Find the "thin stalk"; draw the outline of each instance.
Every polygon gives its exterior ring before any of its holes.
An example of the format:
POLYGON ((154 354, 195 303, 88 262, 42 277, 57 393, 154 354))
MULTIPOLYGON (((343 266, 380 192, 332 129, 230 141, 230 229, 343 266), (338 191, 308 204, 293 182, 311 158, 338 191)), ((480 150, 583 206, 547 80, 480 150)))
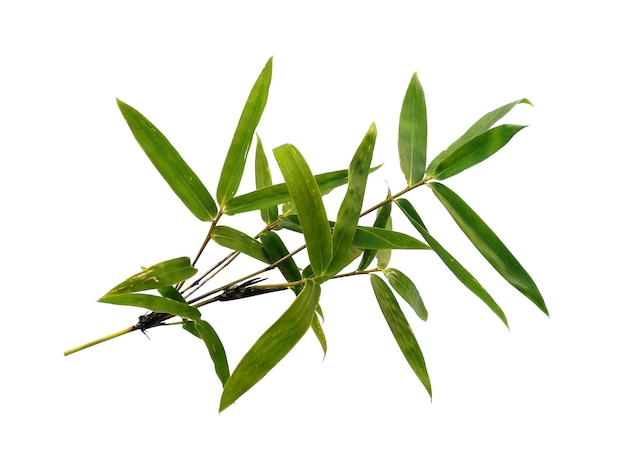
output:
POLYGON ((69 355, 88 348, 90 347, 107 341, 118 337, 134 331, 137 329, 134 325, 125 329, 109 335, 103 337, 89 342, 75 348, 68 350, 64 352, 64 357, 69 355))

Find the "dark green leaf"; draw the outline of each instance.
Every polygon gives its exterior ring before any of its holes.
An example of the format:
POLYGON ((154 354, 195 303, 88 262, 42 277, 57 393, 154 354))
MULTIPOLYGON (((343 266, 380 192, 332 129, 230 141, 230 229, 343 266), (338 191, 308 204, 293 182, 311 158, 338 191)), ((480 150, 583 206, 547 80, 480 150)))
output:
POLYGON ((398 146, 400 161, 400 165, 409 186, 418 182, 423 178, 426 161, 427 133, 427 117, 424 91, 415 72, 411 80, 404 98, 400 116, 398 140, 398 146))
POLYGON ((266 375, 300 340, 306 332, 310 328, 320 296, 321 289, 319 285, 311 281, 307 281, 304 288, 281 317, 265 332, 261 336, 244 356, 225 385, 220 404, 220 411, 224 410, 266 375))
POLYGON ((451 271, 463 284, 486 304, 504 323, 508 328, 508 322, 504 313, 497 303, 475 278, 447 251, 435 240, 419 221, 421 220, 413 207, 407 199, 400 199, 395 201, 410 221, 444 263, 451 271))
MULTIPOLYGON (((274 263, 288 255, 289 251, 278 234, 271 232, 264 232, 260 237, 266 257, 269 263, 274 263)), ((287 281, 290 282, 298 281, 302 279, 300 271, 292 257, 288 257, 277 266, 287 281)), ((292 288, 297 295, 303 287, 301 285, 297 285, 292 288)))
POLYGON ((349 252, 356 230, 362 206, 376 138, 376 127, 373 123, 368 130, 357 150, 350 164, 348 172, 348 187, 344 198, 338 212, 337 218, 332 235, 333 257, 327 271, 327 275, 334 275, 344 267, 349 258, 349 252))
MULTIPOLYGON (((389 264, 392 252, 392 249, 380 249, 376 251, 377 265, 377 269, 385 269, 389 264)), ((386 224, 385 228, 390 231, 392 230, 393 226, 391 217, 389 217, 386 224)))
POLYGON ((408 303, 422 320, 426 321, 428 317, 428 313, 425 307, 420 294, 412 280, 400 271, 392 268, 383 269, 383 272, 393 289, 408 303))
POLYGON ((179 316, 186 319, 197 320, 201 317, 198 309, 185 303, 176 301, 171 299, 148 294, 136 293, 131 294, 108 295, 99 299, 99 302, 121 305, 134 306, 144 308, 151 311, 167 313, 179 316))
POLYGON ((536 285, 530 276, 513 255, 497 236, 471 208, 455 193, 441 183, 428 183, 432 190, 468 238, 496 270, 500 274, 510 283, 544 312, 548 314, 546 305, 536 285))
POLYGON ((359 226, 356 231, 352 244, 356 247, 362 249, 372 249, 376 250, 389 249, 431 249, 428 245, 421 241, 413 237, 400 232, 380 228, 359 226))
POLYGON ((170 299, 180 302, 186 303, 186 300, 184 298, 176 288, 172 286, 166 286, 168 287, 159 288, 157 289, 160 294, 164 297, 170 299))
POLYGON ((198 320, 194 322, 183 322, 183 328, 204 341, 206 346, 213 361, 216 373, 223 386, 228 379, 230 375, 228 363, 225 350, 219 337, 215 331, 209 323, 203 320, 198 320))
POLYGON ((217 213, 217 208, 213 199, 201 181, 191 169, 172 145, 166 138, 151 122, 135 109, 118 99, 117 102, 120 110, 135 138, 153 164, 168 184, 190 211, 199 219, 203 221, 213 220, 217 213))
MULTIPOLYGON (((263 148, 261 139, 257 136, 257 141, 255 163, 255 180, 257 189, 259 189, 272 186, 272 180, 269 165, 263 148)), ((262 219, 268 224, 274 222, 278 217, 278 207, 275 205, 260 209, 262 219)))
POLYGON ((265 263, 267 260, 263 251, 263 248, 261 243, 244 233, 236 229, 226 226, 220 225, 215 227, 212 237, 213 240, 220 245, 245 254, 265 263))
MULTIPOLYGON (((379 228, 386 228, 387 222, 389 220, 391 212, 391 202, 390 202, 378 208, 376 218, 373 226, 379 228)), ((365 250, 361 261, 357 270, 360 271, 365 270, 371 263, 376 255, 377 250, 365 250)), ((389 189, 387 193, 387 199, 391 196, 389 189)))
POLYGON ((130 277, 109 291, 104 297, 153 289, 156 289, 176 284, 189 278, 196 274, 197 270, 191 266, 189 257, 181 257, 158 263, 148 268, 144 268, 141 272, 130 277))
POLYGON ((498 151, 518 132, 526 126, 518 125, 509 125, 505 124, 491 129, 480 134, 467 142, 443 158, 438 157, 431 162, 426 171, 427 178, 442 180, 455 175, 483 161, 498 151))
POLYGON ((248 153, 255 130, 259 122, 267 101, 272 75, 272 58, 270 58, 253 86, 243 110, 224 163, 217 189, 217 201, 222 208, 233 198, 240 184, 248 153))
POLYGON ((407 361, 432 398, 432 392, 431 385, 423 355, 416 339, 409 324, 391 290, 383 280, 374 275, 370 275, 372 287, 382 312, 389 326, 396 341, 407 361))
POLYGON ((331 236, 326 213, 317 184, 304 158, 294 146, 287 144, 273 150, 277 161, 297 210, 307 247, 307 251, 313 271, 317 276, 321 275, 329 265, 333 252, 331 236))

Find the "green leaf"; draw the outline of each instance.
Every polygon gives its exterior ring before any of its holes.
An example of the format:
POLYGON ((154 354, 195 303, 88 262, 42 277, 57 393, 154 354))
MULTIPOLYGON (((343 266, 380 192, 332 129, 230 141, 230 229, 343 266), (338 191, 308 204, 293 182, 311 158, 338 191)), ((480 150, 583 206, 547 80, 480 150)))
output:
POLYGON ((325 358, 327 351, 327 343, 320 319, 321 315, 321 308, 318 303, 318 305, 316 308, 316 312, 317 314, 313 316, 311 327, 322 348, 325 358))
POLYGON ((181 257, 158 263, 148 268, 144 268, 141 272, 130 277, 106 293, 103 297, 160 288, 173 285, 188 279, 197 273, 197 269, 191 266, 189 257, 181 257))
MULTIPOLYGON (((272 264, 283 258, 289 254, 289 251, 278 234, 274 232, 264 232, 260 237, 264 252, 268 261, 272 264)), ((300 281, 302 278, 301 274, 292 256, 282 261, 278 266, 278 268, 288 282, 300 281)), ((301 285, 296 285, 291 289, 297 294, 301 291, 302 287, 301 285)))
POLYGON ((542 310, 545 314, 549 314, 547 308, 538 288, 530 276, 513 255, 497 236, 471 208, 454 192, 442 184, 433 182, 428 185, 468 238, 499 274, 542 310))
POLYGON ((400 161, 400 165, 409 186, 418 182, 423 179, 426 160, 427 134, 427 116, 424 92, 416 72, 412 77, 403 101, 400 117, 398 139, 398 146, 400 161))
MULTIPOLYGON (((385 269, 389 264, 392 253, 392 249, 380 249, 376 251, 377 265, 377 269, 385 269)), ((385 228, 391 232, 392 226, 392 220, 390 216, 386 223, 385 228)))
POLYGON ((246 234, 236 229, 226 226, 220 225, 215 227, 212 236, 213 240, 220 245, 233 250, 241 252, 258 260, 267 263, 262 244, 246 234))
POLYGON ((413 237, 403 233, 376 227, 369 227, 359 226, 356 231, 352 244, 356 247, 362 249, 371 249, 375 250, 392 249, 431 249, 428 245, 421 241, 413 237))
POLYGON ((497 303, 475 278, 446 250, 434 239, 421 223, 419 216, 408 200, 404 199, 397 199, 396 203, 407 217, 413 225, 424 238, 433 250, 450 270, 465 286, 485 303, 503 322, 508 328, 508 322, 504 313, 497 303))
POLYGON ((526 126, 518 125, 509 125, 505 124, 491 129, 473 138, 443 158, 438 157, 433 160, 426 171, 427 178, 442 180, 455 175, 483 161, 498 151, 518 132, 526 126))
MULTIPOLYGON (((261 139, 257 136, 257 140, 255 164, 255 180, 257 189, 272 186, 272 180, 269 166, 266 155, 263 148, 261 139)), ((275 205, 260 209, 262 219, 268 224, 274 222, 278 217, 278 207, 275 205)))
POLYGON ((294 146, 287 144, 274 149, 274 154, 277 161, 297 210, 307 247, 307 251, 313 271, 317 276, 321 275, 328 266, 333 254, 331 235, 328 220, 319 189, 309 167, 304 158, 294 146))
MULTIPOLYGON (((375 220, 373 226, 379 228, 386 228, 387 222, 390 218, 391 212, 391 202, 390 202, 378 208, 375 220)), ((377 253, 377 250, 373 250, 365 250, 363 254, 362 259, 357 270, 360 271, 365 270, 370 265, 377 253)), ((387 199, 391 196, 389 189, 387 193, 387 199)))
POLYGON ((383 272, 393 289, 411 306, 421 320, 427 321, 428 313, 425 307, 420 294, 412 280, 400 271, 392 268, 383 269, 383 272))
POLYGON ((272 58, 270 58, 261 72, 250 93, 241 115, 223 166, 217 188, 217 198, 219 205, 223 208, 229 200, 233 198, 240 184, 249 150, 255 130, 259 122, 267 101, 272 75, 272 58))
POLYGON ((304 288, 281 317, 265 332, 261 336, 244 356, 233 372, 231 376, 225 384, 220 404, 220 411, 224 410, 266 375, 296 345, 306 332, 310 328, 320 296, 321 290, 320 285, 308 280, 304 288))
POLYGON ((198 320, 194 322, 183 322, 183 328, 204 341, 215 367, 215 371, 223 386, 230 376, 229 368, 225 350, 219 337, 211 325, 207 322, 203 320, 198 320))
POLYGON ((396 341, 407 361, 432 398, 432 392, 431 385, 423 355, 416 339, 409 324, 391 290, 383 280, 374 275, 370 275, 372 287, 382 312, 389 326, 396 341))
POLYGON ((213 199, 201 181, 191 169, 172 145, 166 138, 151 122, 135 109, 118 99, 117 104, 136 140, 164 179, 180 199, 197 218, 203 221, 210 221, 214 219, 217 213, 217 208, 213 199))
POLYGON ((156 312, 161 312, 176 315, 189 320, 197 320, 201 317, 198 309, 182 302, 154 295, 137 293, 131 294, 108 295, 99 299, 99 302, 120 305, 132 306, 144 308, 156 312))
POLYGON ((349 257, 349 251, 354 238, 360 216, 362 206, 376 138, 376 127, 373 123, 368 130, 357 150, 350 164, 348 172, 348 187, 344 198, 338 212, 336 221, 332 235, 333 253, 333 258, 327 270, 327 275, 334 275, 344 267, 349 257))

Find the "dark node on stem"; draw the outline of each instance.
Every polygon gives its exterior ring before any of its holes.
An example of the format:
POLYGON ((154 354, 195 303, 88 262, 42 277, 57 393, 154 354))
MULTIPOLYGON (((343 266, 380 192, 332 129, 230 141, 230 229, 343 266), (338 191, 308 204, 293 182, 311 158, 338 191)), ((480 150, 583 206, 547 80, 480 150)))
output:
POLYGON ((252 279, 226 289, 217 298, 217 300, 222 301, 236 300, 242 298, 254 296, 286 289, 288 287, 271 287, 253 286, 253 285, 266 279, 263 278, 252 278, 252 279))
POLYGON ((134 327, 135 330, 141 330, 145 335, 145 330, 155 327, 160 326, 164 324, 163 322, 176 316, 168 313, 158 312, 149 312, 149 313, 142 315, 138 318, 138 323, 134 327))

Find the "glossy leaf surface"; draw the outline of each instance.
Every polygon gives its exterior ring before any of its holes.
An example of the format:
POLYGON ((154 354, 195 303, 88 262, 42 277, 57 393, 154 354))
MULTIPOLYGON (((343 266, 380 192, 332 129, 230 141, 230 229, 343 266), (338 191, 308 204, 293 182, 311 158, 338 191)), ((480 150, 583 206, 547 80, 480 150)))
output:
MULTIPOLYGON (((257 140, 255 162, 255 178, 256 188, 259 189, 272 186, 272 180, 269 166, 265 152, 261 140, 257 134, 257 140)), ((278 209, 276 205, 270 205, 269 207, 261 208, 260 211, 263 221, 268 224, 274 221, 278 218, 278 209)))
POLYGON ((427 116, 424 92, 416 72, 412 77, 403 101, 400 117, 398 139, 398 147, 401 169, 405 176, 408 185, 412 185, 423 179, 426 162, 427 136, 427 116))
POLYGON ((201 317, 198 309, 182 302, 154 295, 141 293, 133 293, 131 294, 108 295, 99 299, 99 302, 121 305, 140 307, 151 311, 167 313, 179 316, 186 319, 197 320, 201 317))
POLYGON ((389 282, 391 286, 411 307, 422 320, 426 321, 428 317, 428 313, 424 305, 422 298, 412 280, 400 271, 392 268, 384 269, 383 273, 389 282))
POLYGON ((233 250, 241 252, 258 260, 263 262, 267 262, 263 248, 261 243, 244 233, 234 228, 222 225, 215 226, 212 236, 213 240, 220 245, 233 250))
POLYGON ((223 345, 219 337, 211 325, 207 322, 203 320, 198 320, 194 322, 183 322, 183 328, 204 341, 214 365, 216 374, 223 386, 230 376, 229 368, 225 350, 223 345))
POLYGON ((166 138, 151 122, 135 109, 120 100, 117 100, 118 106, 135 138, 158 171, 178 197, 197 218, 203 221, 213 220, 217 213, 217 208, 215 202, 202 182, 187 164, 173 146, 166 138))

